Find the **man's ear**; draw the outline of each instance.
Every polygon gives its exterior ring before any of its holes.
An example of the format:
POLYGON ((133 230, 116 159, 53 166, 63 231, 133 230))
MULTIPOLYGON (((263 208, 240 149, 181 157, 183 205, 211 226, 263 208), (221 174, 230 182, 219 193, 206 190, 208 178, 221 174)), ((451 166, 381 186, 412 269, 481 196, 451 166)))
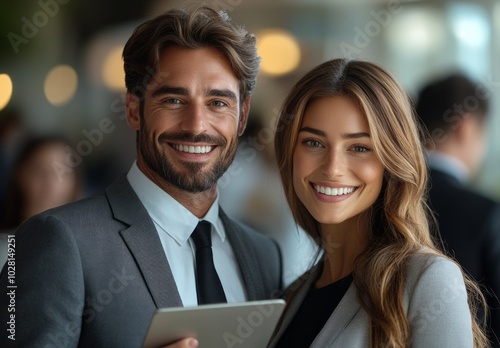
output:
POLYGON ((250 109, 250 97, 247 97, 242 104, 241 109, 240 118, 238 128, 238 136, 242 135, 246 127, 249 113, 250 109))
POLYGON ((469 146, 471 143, 471 140, 474 144, 478 138, 484 138, 485 136, 486 125, 482 119, 478 115, 470 114, 465 114, 462 118, 459 127, 455 130, 457 138, 465 144, 465 146, 469 146))
POLYGON ((140 129, 140 103, 139 98, 135 95, 127 91, 126 96, 126 105, 127 123, 131 129, 136 131, 140 129))
POLYGON ((454 132, 455 138, 460 142, 467 142, 472 132, 473 127, 474 117, 467 113, 461 115, 460 120, 457 124, 455 129, 454 132))

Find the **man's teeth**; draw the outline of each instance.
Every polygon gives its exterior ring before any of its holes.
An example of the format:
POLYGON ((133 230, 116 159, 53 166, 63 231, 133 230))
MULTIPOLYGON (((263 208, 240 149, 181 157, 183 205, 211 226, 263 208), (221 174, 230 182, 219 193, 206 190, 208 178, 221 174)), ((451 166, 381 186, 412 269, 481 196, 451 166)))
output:
POLYGON ((325 187, 317 185, 313 186, 317 192, 327 195, 331 196, 335 196, 348 194, 354 191, 355 187, 349 187, 337 188, 325 187))
POLYGON ((177 150, 182 152, 193 153, 207 153, 211 151, 212 150, 212 146, 190 146, 179 144, 173 144, 173 147, 177 150))

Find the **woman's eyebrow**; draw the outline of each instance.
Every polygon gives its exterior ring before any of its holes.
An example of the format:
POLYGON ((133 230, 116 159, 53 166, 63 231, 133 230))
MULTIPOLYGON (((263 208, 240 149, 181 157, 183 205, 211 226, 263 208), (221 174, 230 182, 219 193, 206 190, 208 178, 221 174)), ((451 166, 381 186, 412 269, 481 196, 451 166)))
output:
POLYGON ((326 133, 325 132, 315 128, 309 127, 304 127, 299 130, 299 134, 301 132, 307 132, 320 136, 325 137, 326 135, 326 133))
MULTIPOLYGON (((366 138, 370 138, 370 134, 365 132, 358 132, 356 133, 344 133, 340 136, 344 139, 351 139, 366 138)), ((301 132, 308 132, 319 136, 326 137, 326 133, 323 131, 315 128, 309 127, 304 127, 299 130, 299 134, 301 132)))

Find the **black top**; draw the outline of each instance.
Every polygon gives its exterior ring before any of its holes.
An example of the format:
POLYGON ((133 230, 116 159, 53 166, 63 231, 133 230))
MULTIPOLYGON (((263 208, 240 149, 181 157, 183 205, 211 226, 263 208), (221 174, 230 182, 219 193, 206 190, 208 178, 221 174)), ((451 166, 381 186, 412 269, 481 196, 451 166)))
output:
POLYGON ((351 284, 352 280, 352 273, 344 278, 326 286, 321 288, 315 288, 313 283, 292 321, 276 345, 277 348, 285 348, 294 347, 301 348, 310 346, 333 312, 351 284))

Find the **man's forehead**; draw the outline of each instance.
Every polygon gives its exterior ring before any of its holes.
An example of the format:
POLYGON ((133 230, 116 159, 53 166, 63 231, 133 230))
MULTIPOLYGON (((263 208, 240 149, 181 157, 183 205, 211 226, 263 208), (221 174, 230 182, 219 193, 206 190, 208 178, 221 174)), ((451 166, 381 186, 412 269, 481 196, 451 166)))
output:
POLYGON ((190 73, 185 74, 178 71, 165 71, 159 70, 149 82, 147 89, 154 94, 159 94, 157 90, 171 93, 175 90, 181 94, 192 95, 196 94, 215 95, 224 96, 224 94, 230 94, 239 95, 240 91, 240 85, 238 80, 230 75, 220 74, 216 72, 210 73, 206 73, 202 75, 190 73))
POLYGON ((190 93, 200 92, 207 93, 212 90, 227 90, 232 91, 235 95, 240 95, 241 82, 237 79, 229 61, 222 53, 212 48, 198 48, 194 49, 175 46, 171 46, 162 50, 158 64, 157 69, 148 69, 149 75, 149 79, 147 88, 150 92, 164 85, 175 88, 183 88, 190 93))

